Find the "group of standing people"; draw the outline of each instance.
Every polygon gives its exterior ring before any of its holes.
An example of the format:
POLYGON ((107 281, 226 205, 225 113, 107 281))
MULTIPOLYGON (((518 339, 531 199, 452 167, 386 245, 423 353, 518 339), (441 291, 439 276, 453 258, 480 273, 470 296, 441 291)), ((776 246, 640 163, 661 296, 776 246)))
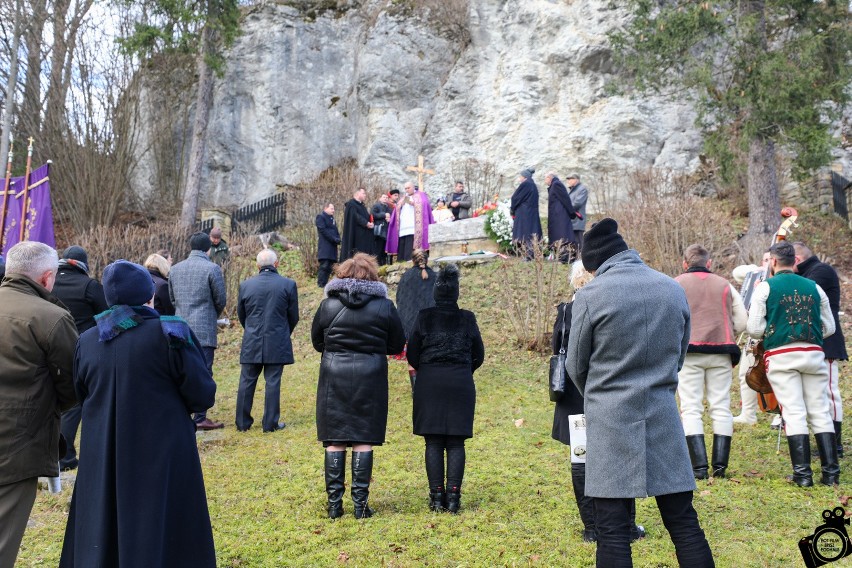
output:
MULTIPOLYGON (((313 347, 322 354, 317 392, 316 411, 317 435, 325 449, 325 480, 328 497, 327 511, 330 518, 342 517, 347 448, 351 448, 351 493, 355 518, 366 518, 375 514, 368 502, 375 446, 382 446, 386 436, 388 408, 388 356, 402 352, 407 340, 408 362, 418 373, 412 383, 414 401, 413 432, 426 438, 425 456, 431 510, 459 511, 465 462, 464 439, 472 437, 475 400, 473 373, 484 362, 484 348, 474 314, 458 307, 459 273, 455 266, 449 264, 438 273, 431 291, 436 305, 418 312, 410 329, 406 330, 395 306, 388 297, 386 285, 379 281, 377 264, 373 256, 357 253, 336 267, 336 278, 325 286, 326 295, 315 315, 311 330, 313 347)), ((410 271, 425 272, 425 266, 416 266, 410 271)))
MULTIPOLYGON (((554 253, 559 262, 568 263, 577 259, 582 250, 583 236, 586 225, 586 207, 588 199, 588 189, 580 181, 579 174, 570 174, 567 179, 567 186, 552 171, 545 175, 545 182, 548 188, 548 241, 554 249, 554 253)), ((519 184, 511 198, 510 213, 514 217, 513 232, 513 242, 528 259, 533 255, 532 246, 534 240, 541 240, 543 236, 538 206, 539 198, 538 187, 533 178, 535 172, 534 168, 526 168, 520 172, 517 180, 519 184)))
POLYGON ((394 258, 398 261, 410 261, 415 250, 420 250, 429 255, 429 225, 440 222, 468 219, 473 203, 462 182, 458 180, 450 197, 437 199, 436 209, 432 209, 428 196, 410 181, 405 183, 403 191, 396 189, 380 194, 378 201, 368 209, 366 204, 367 194, 365 188, 358 188, 351 199, 344 204, 342 236, 334 217, 335 209, 334 203, 327 203, 316 219, 318 238, 317 258, 319 263, 317 283, 321 288, 327 284, 334 264, 345 261, 360 252, 375 256, 380 267, 394 258))

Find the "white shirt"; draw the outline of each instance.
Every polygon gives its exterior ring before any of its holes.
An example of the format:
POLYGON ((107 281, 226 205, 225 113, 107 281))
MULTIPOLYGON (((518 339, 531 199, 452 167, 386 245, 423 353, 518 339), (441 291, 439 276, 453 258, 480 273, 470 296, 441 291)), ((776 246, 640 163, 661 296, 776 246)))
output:
POLYGON ((415 207, 411 204, 407 203, 402 206, 400 212, 400 218, 399 235, 400 237, 413 235, 415 231, 415 207))

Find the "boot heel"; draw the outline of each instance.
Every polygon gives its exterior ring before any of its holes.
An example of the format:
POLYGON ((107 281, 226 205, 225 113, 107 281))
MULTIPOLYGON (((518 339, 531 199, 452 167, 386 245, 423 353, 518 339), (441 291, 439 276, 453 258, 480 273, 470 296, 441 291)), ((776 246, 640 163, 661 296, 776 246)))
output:
POLYGON ((446 506, 447 512, 454 514, 458 514, 460 507, 460 488, 456 487, 452 487, 446 495, 447 501, 446 506))
POLYGON ((429 500, 429 509, 434 512, 440 512, 445 510, 444 503, 445 498, 444 487, 438 487, 430 491, 429 500))

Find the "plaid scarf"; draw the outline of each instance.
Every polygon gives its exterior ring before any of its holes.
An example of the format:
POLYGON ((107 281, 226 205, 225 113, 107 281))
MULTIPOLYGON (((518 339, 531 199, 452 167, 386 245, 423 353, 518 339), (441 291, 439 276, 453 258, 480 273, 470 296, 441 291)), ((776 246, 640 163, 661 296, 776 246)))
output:
MULTIPOLYGON (((126 305, 116 305, 94 317, 97 326, 100 342, 108 342, 121 334, 138 326, 144 319, 133 307, 126 305)), ((176 349, 194 345, 189 326, 186 321, 177 316, 159 316, 162 333, 167 339, 170 347, 176 349)))

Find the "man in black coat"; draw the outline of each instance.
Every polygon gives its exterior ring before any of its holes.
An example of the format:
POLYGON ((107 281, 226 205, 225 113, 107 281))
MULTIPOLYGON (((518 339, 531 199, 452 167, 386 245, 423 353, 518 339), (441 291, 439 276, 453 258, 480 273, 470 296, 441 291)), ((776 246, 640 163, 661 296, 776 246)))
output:
POLYGON ((371 207, 371 214, 375 225, 380 227, 380 233, 376 235, 374 229, 374 248, 379 266, 387 264, 387 254, 385 251, 388 229, 388 224, 393 210, 393 206, 389 204, 389 195, 382 193, 378 201, 371 207))
POLYGON ((341 238, 333 216, 335 211, 334 203, 328 203, 320 214, 316 218, 316 225, 318 233, 318 249, 317 256, 319 263, 319 267, 317 281, 319 287, 324 288, 327 283, 332 270, 332 266, 338 260, 338 246, 341 242, 341 238))
POLYGON ((273 432, 284 428, 285 424, 280 421, 280 381, 284 365, 289 365, 294 363, 292 346, 290 337, 299 320, 298 296, 296 282, 277 273, 278 261, 276 253, 270 249, 264 249, 256 256, 259 274, 241 283, 237 307, 239 320, 244 329, 240 358, 241 372, 236 405, 236 426, 239 431, 247 431, 253 424, 251 413, 256 384, 262 370, 266 382, 264 412, 262 422, 263 432, 273 432))
POLYGON ((545 181, 548 187, 548 240, 551 245, 555 245, 557 241, 561 241, 558 251, 559 262, 567 263, 572 261, 576 255, 576 240, 572 224, 572 220, 578 217, 569 197, 567 189, 563 183, 554 173, 550 172, 545 177, 545 181))
POLYGON ((533 258, 532 243, 534 238, 541 239, 542 235, 538 204, 539 197, 538 188, 532 178, 535 171, 532 167, 521 171, 518 179, 519 185, 511 197, 510 214, 514 217, 513 232, 513 241, 515 245, 523 249, 526 258, 533 258))
POLYGON ((370 219, 370 215, 364 204, 366 197, 366 192, 365 188, 359 188, 354 194, 352 199, 345 204, 343 233, 340 257, 341 262, 353 257, 358 252, 363 252, 367 254, 373 254, 373 223, 370 219))
POLYGON ((829 374, 829 404, 835 429, 836 441, 838 456, 843 457, 842 435, 843 405, 839 389, 839 361, 848 359, 843 333, 839 321, 840 297, 840 285, 837 273, 829 264, 820 261, 803 241, 794 243, 796 265, 795 269, 798 274, 817 283, 823 290, 828 298, 835 325, 835 333, 824 339, 823 349, 829 374))
MULTIPOLYGON (((81 246, 72 246, 63 251, 53 290, 53 294, 67 307, 73 318, 79 335, 95 326, 94 316, 108 309, 102 285, 96 280, 89 277, 88 258, 87 253, 81 246)), ((76 405, 61 415, 61 432, 66 441, 66 454, 60 458, 60 469, 64 470, 75 469, 78 465, 77 453, 74 445, 81 418, 81 407, 76 405)))

